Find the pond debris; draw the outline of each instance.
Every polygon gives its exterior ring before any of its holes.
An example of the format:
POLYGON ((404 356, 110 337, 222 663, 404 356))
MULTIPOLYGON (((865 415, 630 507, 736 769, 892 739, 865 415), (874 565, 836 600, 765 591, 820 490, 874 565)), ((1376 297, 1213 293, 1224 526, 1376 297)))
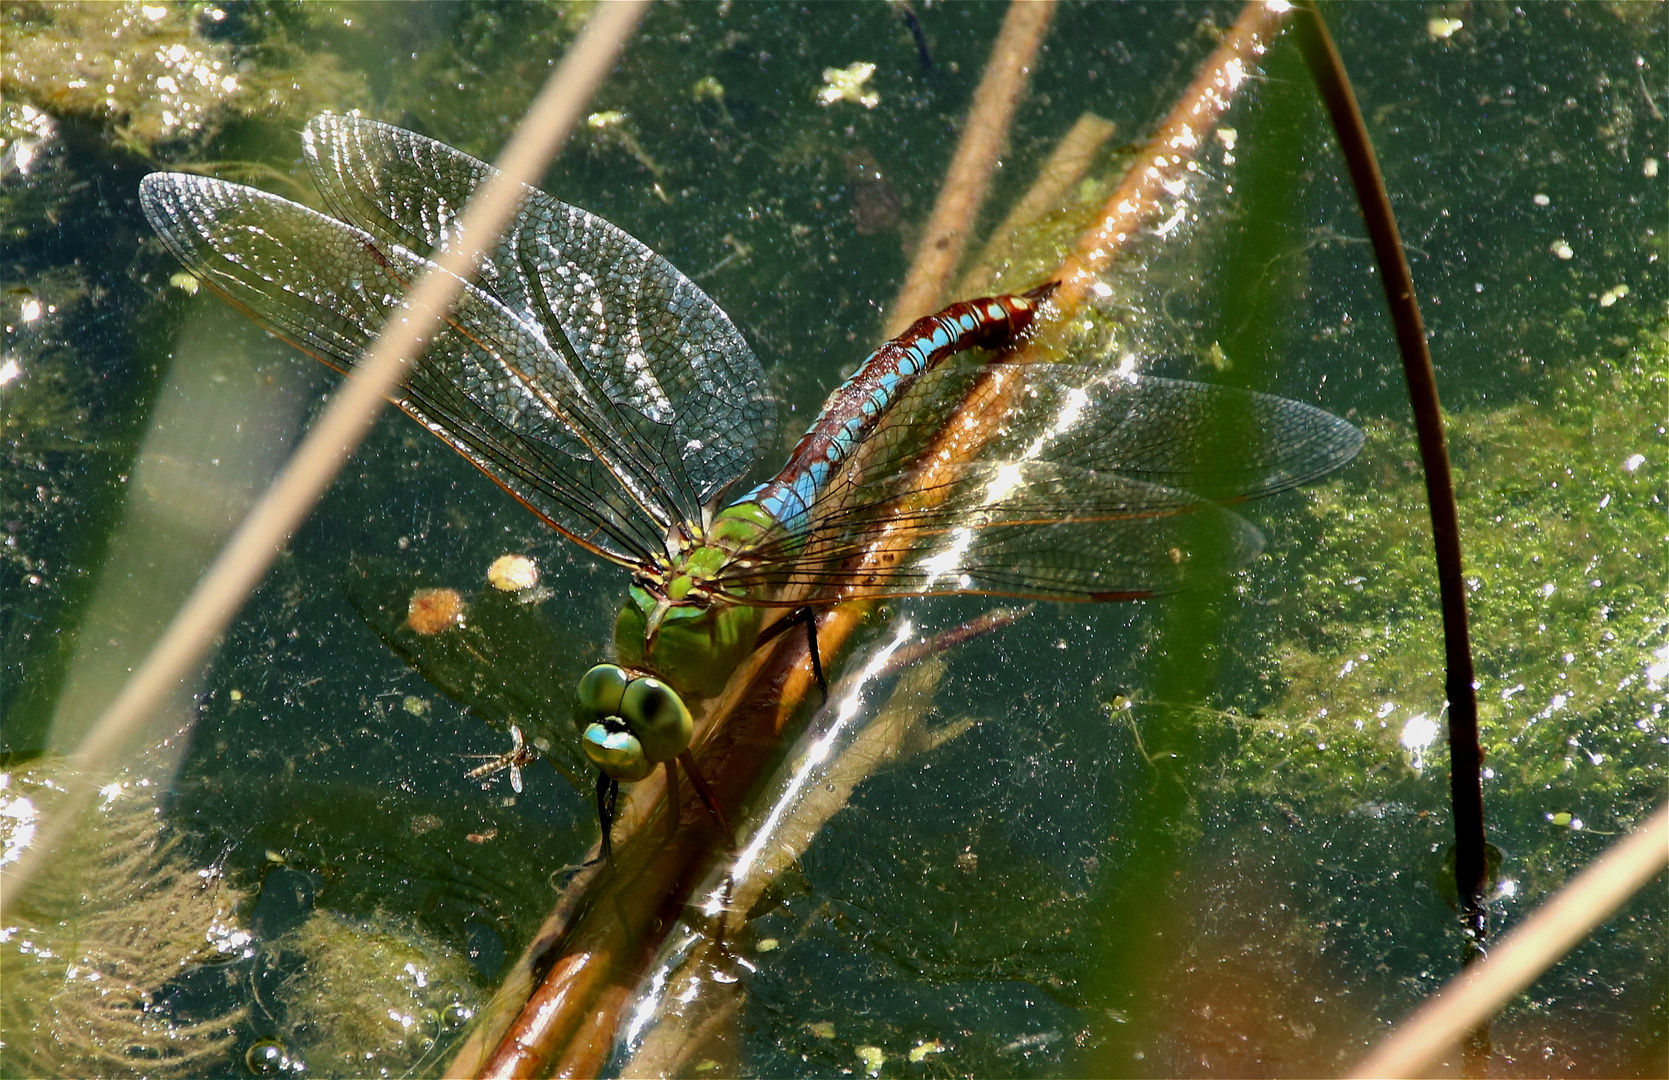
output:
POLYGON ((902 209, 902 199, 868 148, 860 147, 845 153, 844 159, 847 175, 852 191, 851 216, 859 235, 875 235, 898 226, 902 209))
POLYGON ((539 572, 536 562, 528 556, 517 554, 506 554, 496 559, 489 567, 487 574, 489 583, 496 589, 506 592, 519 592, 534 588, 539 583, 539 572))
POLYGON ((449 588, 424 588, 413 591, 409 603, 406 624, 415 633, 426 636, 436 635, 461 623, 464 612, 464 603, 461 595, 457 590, 449 588))
POLYGON ((1434 17, 1427 20, 1426 28, 1429 36, 1435 40, 1444 40, 1450 38, 1464 26, 1463 20, 1446 17, 1434 17))
POLYGON ((858 61, 845 68, 825 68, 822 73, 824 85, 817 91, 817 102, 827 107, 842 101, 849 101, 861 105, 867 109, 874 109, 880 102, 879 92, 866 86, 876 69, 874 62, 858 61))
POLYGON ((627 114, 619 110, 604 110, 587 115, 584 128, 590 134, 593 148, 619 148, 625 151, 655 178, 653 191, 664 202, 671 202, 670 198, 661 187, 659 181, 666 175, 666 169, 655 161, 647 152, 638 138, 627 114))

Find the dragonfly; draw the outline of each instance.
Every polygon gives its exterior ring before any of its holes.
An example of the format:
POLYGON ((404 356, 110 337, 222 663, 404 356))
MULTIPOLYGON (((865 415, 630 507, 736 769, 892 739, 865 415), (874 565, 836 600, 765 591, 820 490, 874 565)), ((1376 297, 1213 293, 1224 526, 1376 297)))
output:
MULTIPOLYGON (((390 399, 564 538, 627 572, 627 594, 614 624, 614 658, 585 672, 573 694, 578 740, 596 772, 605 843, 616 789, 677 761, 702 785, 689 751, 696 713, 749 654, 788 625, 805 625, 820 679, 814 613, 838 602, 959 593, 1064 602, 1150 598, 1247 563, 1262 549, 1259 531, 1224 505, 1309 483, 1349 463, 1364 441, 1355 426, 1314 406, 1266 394, 1133 373, 1126 363, 1003 360, 1048 312, 1051 287, 955 303, 881 346, 834 392, 780 469, 743 491, 777 441, 778 405, 761 364, 728 316, 691 280, 644 244, 602 218, 526 186, 509 227, 476 261, 473 278, 390 399), (979 425, 982 437, 964 460, 922 468, 947 424, 979 425), (909 542, 903 556, 864 561, 863 553, 902 534, 909 542), (1004 391, 983 415, 965 408, 996 381, 1004 391)), ((458 241, 462 209, 495 169, 437 140, 366 118, 322 114, 304 128, 304 156, 328 214, 252 188, 190 173, 151 173, 140 182, 141 208, 164 243, 200 281, 276 336, 346 373, 441 251, 458 241)))

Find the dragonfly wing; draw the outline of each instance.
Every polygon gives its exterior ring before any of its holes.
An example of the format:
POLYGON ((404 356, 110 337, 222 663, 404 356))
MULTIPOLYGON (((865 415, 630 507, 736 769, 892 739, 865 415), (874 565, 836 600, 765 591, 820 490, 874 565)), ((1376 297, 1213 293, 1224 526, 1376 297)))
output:
POLYGON ((894 499, 884 515, 889 525, 845 530, 817 530, 792 559, 776 563, 761 577, 773 585, 813 586, 829 599, 963 593, 1060 600, 1136 599, 1171 592, 1246 564, 1262 550, 1262 535, 1242 518, 1190 492, 1053 462, 1032 461, 952 466, 938 471, 938 491, 924 486, 894 499), (885 531, 906 539, 905 550, 885 552, 877 542, 885 531), (921 507, 923 497, 944 499, 938 506, 921 507))
MULTIPOLYGON (((1363 436, 1355 426, 1316 407, 1273 395, 1173 379, 1125 374, 1104 366, 1058 363, 948 365, 927 374, 884 418, 864 447, 858 468, 879 481, 888 476, 901 476, 950 422, 969 432, 965 459, 972 462, 1048 461, 1188 490, 1215 501, 1257 498, 1313 481, 1347 464, 1361 448, 1363 436)), ((815 511, 837 520, 866 502, 865 493, 832 485, 815 511)))
MULTIPOLYGON (((693 282, 649 248, 603 219, 527 186, 511 224, 478 265, 479 285, 532 326, 566 359, 597 400, 609 402, 616 433, 632 436, 634 459, 688 519, 749 469, 764 446, 775 446, 776 407, 759 363, 727 315, 693 282)), ((459 236, 459 215, 477 187, 497 173, 491 166, 444 144, 374 120, 325 114, 308 122, 305 145, 315 179, 334 213, 363 228, 425 255, 459 236)))
POLYGON ((1273 396, 1182 381, 1129 375, 1088 364, 947 365, 924 376, 884 418, 847 467, 817 498, 808 535, 769 539, 757 553, 747 584, 815 586, 833 596, 974 592, 1057 599, 1105 599, 1170 592, 1192 579, 1249 562, 1262 547, 1256 530, 1218 503, 1262 496, 1315 479, 1347 463, 1362 445, 1355 427, 1314 407, 1273 396), (884 537, 907 537, 906 550, 885 561, 872 556, 855 567, 854 560, 884 537), (930 451, 945 440, 955 444, 943 466, 930 451))
MULTIPOLYGON (((525 322, 487 294, 463 282, 458 302, 392 398, 396 404, 458 450, 550 524, 588 549, 630 566, 662 548, 666 522, 650 491, 632 490, 630 472, 617 467, 606 424, 585 401, 586 388, 525 322)), ((407 249, 263 191, 198 176, 160 173, 143 178, 141 204, 157 233, 182 262, 270 331, 339 370, 348 370, 399 306, 409 284, 434 264, 407 249)))

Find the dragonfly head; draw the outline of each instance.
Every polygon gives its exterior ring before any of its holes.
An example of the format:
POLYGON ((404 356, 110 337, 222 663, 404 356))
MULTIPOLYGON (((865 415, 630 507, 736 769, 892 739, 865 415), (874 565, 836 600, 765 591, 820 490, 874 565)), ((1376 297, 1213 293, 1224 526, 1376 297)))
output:
POLYGON ((585 754, 602 771, 617 781, 632 782, 646 778, 658 764, 673 759, 688 747, 693 735, 693 717, 679 695, 661 679, 612 664, 599 664, 583 675, 577 689, 574 716, 585 754))

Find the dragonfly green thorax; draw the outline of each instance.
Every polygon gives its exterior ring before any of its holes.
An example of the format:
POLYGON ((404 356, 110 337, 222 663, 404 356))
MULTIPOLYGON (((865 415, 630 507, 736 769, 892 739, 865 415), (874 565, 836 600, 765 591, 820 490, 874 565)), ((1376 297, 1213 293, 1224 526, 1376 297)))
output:
POLYGON ((748 550, 771 532, 772 523, 755 504, 745 503, 726 509, 715 517, 710 531, 688 524, 667 556, 635 572, 615 626, 616 657, 623 666, 656 671, 681 693, 696 699, 712 697, 722 689, 735 667, 753 650, 762 625, 764 609, 751 603, 747 586, 733 583, 738 573, 748 570, 748 550))

